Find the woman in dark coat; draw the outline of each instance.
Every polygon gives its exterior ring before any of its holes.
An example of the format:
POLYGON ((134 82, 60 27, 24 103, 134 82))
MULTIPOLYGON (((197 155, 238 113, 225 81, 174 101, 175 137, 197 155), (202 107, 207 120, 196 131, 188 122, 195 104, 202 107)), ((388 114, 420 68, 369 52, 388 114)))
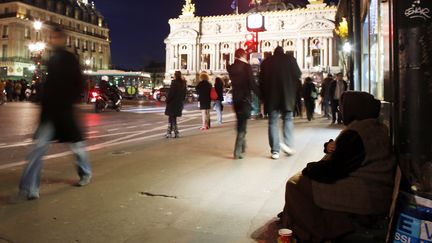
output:
POLYGON ((177 117, 182 117, 183 104, 186 94, 186 86, 185 82, 182 78, 182 75, 180 71, 176 71, 174 75, 174 79, 171 84, 168 94, 166 102, 166 108, 165 113, 169 118, 169 122, 166 137, 170 139, 172 131, 174 131, 175 138, 179 138, 179 133, 177 123, 177 117))
POLYGON ((217 113, 217 119, 218 125, 221 125, 222 123, 222 119, 223 105, 222 103, 224 99, 223 94, 223 89, 224 85, 222 79, 219 77, 218 76, 215 80, 215 85, 214 85, 216 92, 218 96, 217 100, 215 102, 215 109, 217 113))
POLYGON ((305 104, 307 116, 308 121, 311 121, 313 117, 313 115, 315 108, 315 100, 317 97, 317 91, 315 86, 313 82, 312 83, 312 78, 308 77, 307 77, 303 85, 303 96, 305 104))
POLYGON ((212 86, 209 81, 209 76, 206 72, 202 72, 200 75, 200 80, 201 80, 197 86, 196 85, 196 90, 199 96, 199 99, 200 109, 202 113, 202 125, 201 130, 206 130, 210 128, 210 117, 211 99, 210 94, 212 86))

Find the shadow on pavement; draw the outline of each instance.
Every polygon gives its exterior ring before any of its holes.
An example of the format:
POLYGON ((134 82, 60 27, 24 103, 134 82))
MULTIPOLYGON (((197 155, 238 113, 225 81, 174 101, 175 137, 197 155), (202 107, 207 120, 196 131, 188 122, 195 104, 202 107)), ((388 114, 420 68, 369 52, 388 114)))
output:
POLYGON ((260 243, 277 243, 278 233, 279 228, 281 227, 279 223, 279 219, 275 218, 274 218, 269 221, 263 226, 259 228, 252 233, 251 238, 260 243))

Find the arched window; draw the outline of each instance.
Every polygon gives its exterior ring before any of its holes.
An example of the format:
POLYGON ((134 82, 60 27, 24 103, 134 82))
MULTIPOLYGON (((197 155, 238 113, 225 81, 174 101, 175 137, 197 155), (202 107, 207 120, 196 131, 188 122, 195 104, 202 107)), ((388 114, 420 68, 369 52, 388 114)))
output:
POLYGON ((271 47, 271 43, 267 41, 264 43, 264 47, 271 47))

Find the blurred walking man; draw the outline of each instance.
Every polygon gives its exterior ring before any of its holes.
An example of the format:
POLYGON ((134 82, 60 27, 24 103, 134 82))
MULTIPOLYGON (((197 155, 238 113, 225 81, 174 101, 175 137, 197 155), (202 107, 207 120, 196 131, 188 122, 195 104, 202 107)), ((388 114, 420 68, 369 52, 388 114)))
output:
POLYGON ((23 173, 19 187, 19 198, 31 200, 39 198, 39 193, 40 175, 42 167, 42 158, 49 148, 51 141, 56 140, 62 143, 65 142, 71 143, 71 148, 77 159, 77 168, 80 179, 77 186, 85 186, 90 182, 91 176, 91 169, 85 147, 83 135, 81 130, 75 113, 74 104, 79 101, 83 88, 83 77, 81 71, 80 64, 76 56, 65 49, 66 39, 65 33, 61 29, 57 28, 50 33, 50 43, 53 49, 53 54, 48 62, 48 74, 47 79, 43 86, 42 99, 41 105, 42 109, 39 126, 34 136, 36 140, 36 145, 30 156, 29 161, 23 173))
POLYGON ((237 49, 235 52, 235 62, 231 65, 227 65, 227 70, 232 83, 234 109, 236 114, 237 122, 237 134, 234 151, 234 159, 243 159, 246 147, 245 139, 247 131, 247 121, 250 117, 252 108, 252 97, 251 93, 252 91, 259 96, 259 90, 254 80, 251 66, 247 60, 247 54, 245 50, 241 49, 237 49))
POLYGON ((260 87, 263 100, 269 112, 269 124, 268 133, 272 159, 279 159, 280 155, 279 154, 281 148, 286 154, 291 155, 296 152, 292 149, 293 143, 293 113, 296 103, 296 98, 298 87, 297 83, 301 76, 301 72, 296 60, 292 55, 285 55, 282 47, 277 47, 274 52, 274 55, 264 60, 261 66, 260 79, 260 87), (280 144, 279 135, 278 120, 281 115, 283 122, 283 142, 280 144))

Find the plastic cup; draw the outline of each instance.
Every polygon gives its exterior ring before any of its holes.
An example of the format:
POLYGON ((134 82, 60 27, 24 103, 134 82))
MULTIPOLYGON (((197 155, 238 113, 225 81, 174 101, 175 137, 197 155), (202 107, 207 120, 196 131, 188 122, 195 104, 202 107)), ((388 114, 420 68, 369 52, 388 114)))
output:
POLYGON ((286 228, 282 229, 281 229, 278 231, 279 235, 279 239, 281 243, 291 243, 292 237, 292 232, 293 234, 292 230, 288 229, 284 229, 286 228))

